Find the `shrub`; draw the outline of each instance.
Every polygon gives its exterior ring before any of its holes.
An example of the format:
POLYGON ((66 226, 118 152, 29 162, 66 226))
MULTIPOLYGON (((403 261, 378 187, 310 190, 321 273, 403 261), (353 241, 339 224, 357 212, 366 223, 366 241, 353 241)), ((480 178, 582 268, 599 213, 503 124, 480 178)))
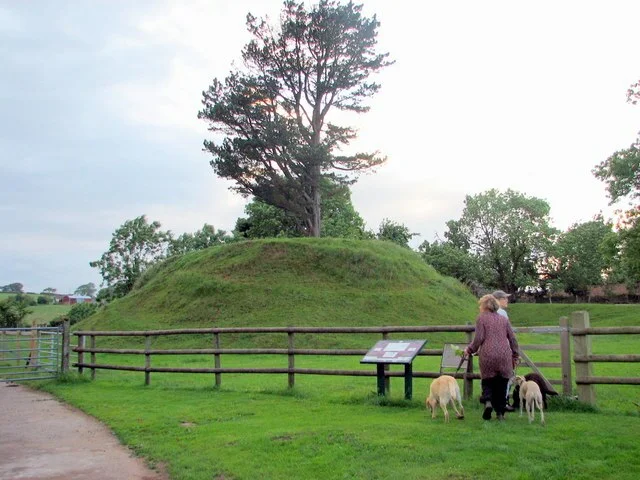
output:
POLYGON ((75 304, 69 311, 67 315, 72 325, 90 316, 96 312, 97 308, 97 304, 93 303, 82 303, 78 304, 75 304))
POLYGON ((19 327, 22 321, 30 311, 27 309, 27 305, 21 302, 18 302, 12 299, 8 299, 0 303, 0 328, 15 328, 19 327))
POLYGON ((23 304, 25 307, 38 305, 37 304, 37 302, 30 296, 22 293, 18 293, 12 299, 14 302, 23 304))
POLYGON ((44 305, 49 304, 49 299, 47 296, 41 295, 37 297, 37 304, 40 305, 44 305))

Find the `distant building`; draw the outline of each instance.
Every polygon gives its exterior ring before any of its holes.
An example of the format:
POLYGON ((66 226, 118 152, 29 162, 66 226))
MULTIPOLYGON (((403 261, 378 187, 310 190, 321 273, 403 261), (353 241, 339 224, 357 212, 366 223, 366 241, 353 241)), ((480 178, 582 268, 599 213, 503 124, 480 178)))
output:
POLYGON ((90 296, 76 295, 65 295, 60 298, 59 303, 64 304, 70 305, 84 303, 93 303, 94 299, 90 296))

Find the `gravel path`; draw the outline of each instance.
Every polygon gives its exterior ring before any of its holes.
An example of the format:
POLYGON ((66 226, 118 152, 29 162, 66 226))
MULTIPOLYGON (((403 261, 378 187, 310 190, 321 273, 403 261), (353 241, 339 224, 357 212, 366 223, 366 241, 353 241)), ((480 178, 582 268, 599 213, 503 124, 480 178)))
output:
POLYGON ((33 390, 21 385, 0 383, 0 479, 5 480, 168 480, 168 475, 150 470, 141 459, 134 457, 126 447, 120 444, 111 431, 96 419, 62 403, 49 394, 33 390))

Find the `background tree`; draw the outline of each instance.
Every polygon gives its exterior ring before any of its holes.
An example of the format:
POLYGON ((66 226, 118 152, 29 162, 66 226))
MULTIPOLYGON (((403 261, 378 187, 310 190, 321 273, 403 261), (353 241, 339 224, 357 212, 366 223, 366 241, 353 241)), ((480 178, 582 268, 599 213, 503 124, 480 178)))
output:
POLYGON ((417 249, 425 262, 433 266, 440 274, 453 277, 470 287, 474 293, 479 293, 483 286, 487 284, 491 281, 491 277, 488 271, 483 265, 481 258, 464 249, 457 246, 451 242, 445 242, 438 240, 430 244, 428 241, 423 242, 417 249))
POLYGON ((118 297, 126 295, 132 288, 136 280, 147 267, 165 257, 168 245, 171 239, 171 234, 160 230, 161 224, 156 221, 148 223, 146 216, 142 215, 133 220, 128 220, 114 232, 109 246, 109 250, 103 254, 99 260, 90 262, 91 267, 98 268, 103 279, 103 283, 112 288, 113 296, 118 297))
MULTIPOLYGON (((322 186, 322 237, 347 238, 375 238, 372 233, 366 231, 363 219, 355 209, 351 201, 351 193, 348 186, 334 183, 327 179, 323 179, 322 186)), ((297 221, 293 215, 280 208, 265 203, 257 199, 255 199, 244 207, 247 217, 237 218, 234 235, 241 238, 297 237, 301 235, 297 221)))
POLYGON ((22 320, 31 312, 25 302, 16 301, 13 299, 8 299, 0 302, 0 328, 16 328, 20 327, 22 320))
POLYGON ((237 219, 234 231, 234 235, 240 238, 254 239, 259 238, 292 237, 300 236, 297 220, 293 216, 282 209, 266 203, 258 199, 255 199, 246 205, 244 210, 247 217, 242 217, 237 219))
POLYGON ((223 83, 215 79, 207 91, 203 92, 203 108, 197 115, 209 123, 209 130, 227 135, 221 143, 205 140, 204 146, 214 157, 210 163, 217 175, 236 181, 235 190, 246 196, 251 195, 264 202, 282 209, 296 219, 299 231, 310 236, 321 236, 321 183, 323 176, 344 184, 354 181, 349 173, 369 169, 385 161, 374 153, 360 153, 352 155, 335 154, 357 136, 353 128, 338 126, 327 121, 331 109, 361 112, 369 110, 363 102, 379 90, 380 85, 369 80, 370 75, 390 64, 386 59, 388 55, 375 52, 378 23, 375 17, 367 18, 362 15, 362 6, 349 3, 342 5, 332 0, 322 0, 307 11, 303 3, 285 1, 278 28, 248 14, 247 27, 253 38, 241 52, 247 70, 232 72, 223 83))
POLYGON ((336 183, 325 179, 323 184, 321 204, 322 216, 321 225, 322 223, 321 236, 325 237, 361 239, 369 238, 374 238, 373 233, 366 230, 364 221, 353 205, 351 198, 351 191, 347 185, 336 183))
POLYGON ((56 293, 57 291, 57 289, 51 287, 47 287, 40 293, 45 294, 49 294, 51 295, 56 293))
MULTIPOLYGON (((616 226, 617 230, 617 237, 610 236, 607 250, 612 262, 612 276, 618 280, 623 280, 629 287, 636 287, 640 282, 640 206, 637 202, 640 198, 640 137, 627 149, 616 152, 607 159, 595 167, 592 171, 596 178, 605 182, 610 205, 626 197, 631 205, 627 211, 621 212, 616 226)), ((627 92, 627 102, 636 105, 640 99, 640 81, 630 86, 627 92)))
POLYGON ((640 206, 620 214, 616 227, 617 231, 608 236, 605 240, 603 249, 610 265, 607 282, 610 283, 625 283, 629 289, 635 289, 640 283, 640 206))
POLYGON ((170 240, 168 251, 168 256, 179 254, 184 254, 193 251, 204 249, 215 245, 219 245, 231 241, 232 237, 223 230, 216 231, 212 225, 204 224, 201 230, 192 233, 184 233, 178 237, 170 240))
POLYGON ((550 208, 546 201, 510 190, 503 192, 493 189, 483 193, 465 198, 465 205, 462 216, 459 220, 450 220, 447 224, 448 230, 445 234, 445 239, 452 245, 480 258, 483 267, 490 273, 490 286, 500 288, 508 292, 515 292, 520 288, 538 284, 537 266, 547 255, 557 231, 549 225, 549 214, 550 208))
POLYGON ((380 225, 376 238, 380 240, 384 240, 393 242, 404 247, 409 248, 409 242, 412 237, 420 235, 417 233, 411 233, 408 227, 404 225, 385 218, 380 225))
POLYGON ((595 167, 592 171, 596 178, 605 182, 608 195, 610 200, 611 205, 620 199, 627 196, 632 200, 637 200, 640 196, 640 145, 636 142, 628 148, 629 149, 617 151, 606 160, 595 167))
POLYGON ((548 278, 558 280, 558 288, 561 284, 565 291, 577 296, 589 296, 590 286, 601 285, 605 282, 605 276, 611 265, 607 257, 605 243, 612 233, 612 225, 605 223, 600 215, 592 221, 573 225, 565 232, 560 234, 552 250, 554 268, 548 278))
POLYGON ((23 288, 24 288, 22 283, 16 283, 13 283, 0 287, 0 291, 6 293, 23 293, 23 288))
POLYGON ((94 283, 90 282, 89 283, 79 286, 74 292, 75 295, 81 295, 85 296, 94 297, 97 291, 96 285, 94 283))

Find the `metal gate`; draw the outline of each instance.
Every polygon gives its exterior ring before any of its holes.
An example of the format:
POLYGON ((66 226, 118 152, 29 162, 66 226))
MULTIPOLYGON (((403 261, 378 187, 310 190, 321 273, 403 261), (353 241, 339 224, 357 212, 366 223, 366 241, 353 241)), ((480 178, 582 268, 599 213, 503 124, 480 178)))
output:
POLYGON ((30 328, 8 328, 0 329, 0 382, 8 382, 45 379, 57 377, 61 370, 61 356, 63 331, 62 327, 32 327, 30 328))

